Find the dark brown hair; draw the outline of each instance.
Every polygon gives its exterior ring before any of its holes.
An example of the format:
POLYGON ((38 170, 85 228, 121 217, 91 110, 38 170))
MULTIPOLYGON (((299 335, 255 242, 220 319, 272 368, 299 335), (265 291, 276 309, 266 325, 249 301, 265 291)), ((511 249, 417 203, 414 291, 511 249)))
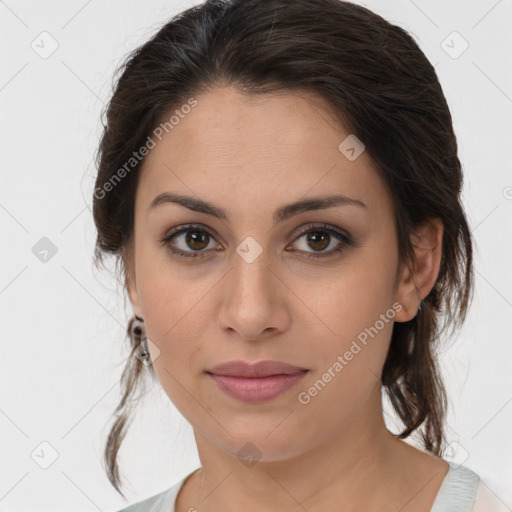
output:
MULTIPOLYGON (((463 323, 471 299, 473 283, 472 240, 460 198, 463 179, 451 115, 434 69, 410 34, 362 6, 338 0, 210 0, 184 11, 164 25, 151 39, 132 52, 118 70, 112 97, 103 114, 106 118, 97 156, 98 172, 92 212, 98 233, 95 251, 95 264, 103 263, 103 254, 113 254, 125 281, 132 250, 134 200, 141 165, 140 161, 119 180, 119 171, 144 144, 159 122, 193 97, 225 84, 251 95, 277 91, 309 91, 324 99, 345 128, 362 140, 393 200, 401 265, 412 263, 414 255, 409 233, 428 218, 440 218, 444 226, 441 267, 437 281, 414 320, 394 324, 389 352, 383 369, 382 384, 405 429, 396 436, 404 438, 415 432, 420 433, 425 449, 439 456, 443 454, 446 395, 436 362, 435 343, 440 334, 463 323)), ((111 484, 121 493, 117 457, 138 388, 146 374, 156 378, 151 364, 145 365, 138 351, 146 349, 144 332, 132 317, 127 329, 131 350, 122 378, 123 395, 105 447, 104 459, 111 484)))

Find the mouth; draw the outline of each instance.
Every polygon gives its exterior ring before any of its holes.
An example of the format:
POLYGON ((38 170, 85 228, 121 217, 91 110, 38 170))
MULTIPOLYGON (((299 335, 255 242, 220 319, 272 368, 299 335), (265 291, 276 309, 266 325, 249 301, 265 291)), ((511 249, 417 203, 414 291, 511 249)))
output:
POLYGON ((306 371, 309 369, 303 368, 279 361, 265 360, 253 363, 237 360, 239 361, 231 361, 220 364, 207 371, 207 373, 218 375, 237 377, 256 378, 267 377, 275 375, 292 375, 306 371))
POLYGON ((240 361, 232 361, 215 367, 205 373, 209 375, 222 391, 231 397, 244 402, 256 403, 270 400, 282 394, 294 386, 308 373, 309 369, 302 368, 277 361, 263 361, 253 364, 240 361))

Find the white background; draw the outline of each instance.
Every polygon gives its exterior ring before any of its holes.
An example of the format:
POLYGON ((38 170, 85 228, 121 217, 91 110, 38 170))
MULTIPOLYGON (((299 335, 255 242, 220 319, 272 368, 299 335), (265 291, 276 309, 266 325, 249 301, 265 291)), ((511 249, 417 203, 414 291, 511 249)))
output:
MULTIPOLYGON (((119 400, 119 381, 127 352, 124 336, 126 321, 133 311, 109 273, 96 271, 92 264, 95 231, 90 210, 95 172, 93 158, 100 132, 100 112, 111 91, 112 74, 120 59, 150 36, 175 13, 198 2, 153 0, 30 1, 9 0, 0 3, 0 143, 1 155, 0 220, 1 224, 0 307, 1 316, 0 423, 1 432, 0 507, 1 511, 112 511, 127 505, 109 483, 100 462, 112 413, 119 400), (43 30, 49 32, 59 46, 51 56, 43 60, 30 46, 43 30), (49 469, 42 469, 30 456, 46 440, 59 455, 49 469), (44 264, 31 251, 42 237, 49 237, 58 252, 44 264)), ((442 366, 450 399, 447 433, 457 450, 453 458, 477 472, 495 494, 512 510, 512 339, 512 274, 510 268, 512 221, 511 121, 512 107, 512 1, 374 0, 362 4, 411 32, 435 67, 453 115, 465 176, 464 201, 476 242, 476 294, 466 326, 442 354, 442 366), (440 45, 455 30, 469 43, 469 48, 455 60, 440 45)), ((190 426, 158 387, 148 395, 125 440, 120 459, 122 474, 128 477, 127 495, 130 503, 164 490, 200 465, 190 426)), ((43 445, 45 457, 52 451, 43 445)))

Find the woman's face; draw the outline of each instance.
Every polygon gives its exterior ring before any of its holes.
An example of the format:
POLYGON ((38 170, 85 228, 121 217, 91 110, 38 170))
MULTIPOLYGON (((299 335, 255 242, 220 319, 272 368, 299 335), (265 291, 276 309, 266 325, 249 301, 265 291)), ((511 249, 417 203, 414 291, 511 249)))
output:
POLYGON ((283 460, 318 447, 354 427, 363 418, 370 419, 380 414, 380 377, 395 320, 405 321, 397 278, 398 251, 391 199, 366 153, 357 141, 345 140, 349 135, 312 96, 298 94, 246 96, 229 87, 198 96, 195 108, 187 108, 146 157, 136 194, 133 261, 128 290, 136 313, 144 318, 154 370, 165 392, 198 434, 220 449, 235 456, 250 440, 262 461, 283 460), (251 363, 263 360, 281 361, 307 370, 293 386, 274 398, 251 402, 226 394, 207 371, 220 364, 237 359, 251 363), (191 197, 189 206, 202 201, 225 214, 224 218, 165 201, 151 208, 152 201, 162 193, 191 197), (284 207, 300 201, 341 195, 354 200, 319 209, 284 207), (189 229, 164 243, 160 241, 180 226, 189 229))

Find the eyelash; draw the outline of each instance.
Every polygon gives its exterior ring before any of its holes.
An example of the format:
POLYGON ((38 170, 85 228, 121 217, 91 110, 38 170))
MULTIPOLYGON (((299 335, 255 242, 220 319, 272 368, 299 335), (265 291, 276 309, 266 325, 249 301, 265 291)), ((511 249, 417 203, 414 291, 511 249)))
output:
MULTIPOLYGON (((326 224, 317 224, 308 226, 297 235, 294 242, 306 234, 312 233, 323 232, 331 234, 341 242, 333 249, 327 252, 311 253, 307 252, 308 256, 302 256, 307 259, 328 258, 334 257, 343 251, 346 245, 353 245, 352 238, 346 233, 330 227, 326 224)), ((184 251, 180 249, 173 248, 169 243, 174 238, 184 233, 191 231, 198 231, 206 233, 214 239, 213 234, 207 229, 197 224, 189 224, 174 229, 159 240, 162 246, 167 246, 168 250, 179 257, 186 258, 195 258, 202 257, 206 251, 184 251)))

